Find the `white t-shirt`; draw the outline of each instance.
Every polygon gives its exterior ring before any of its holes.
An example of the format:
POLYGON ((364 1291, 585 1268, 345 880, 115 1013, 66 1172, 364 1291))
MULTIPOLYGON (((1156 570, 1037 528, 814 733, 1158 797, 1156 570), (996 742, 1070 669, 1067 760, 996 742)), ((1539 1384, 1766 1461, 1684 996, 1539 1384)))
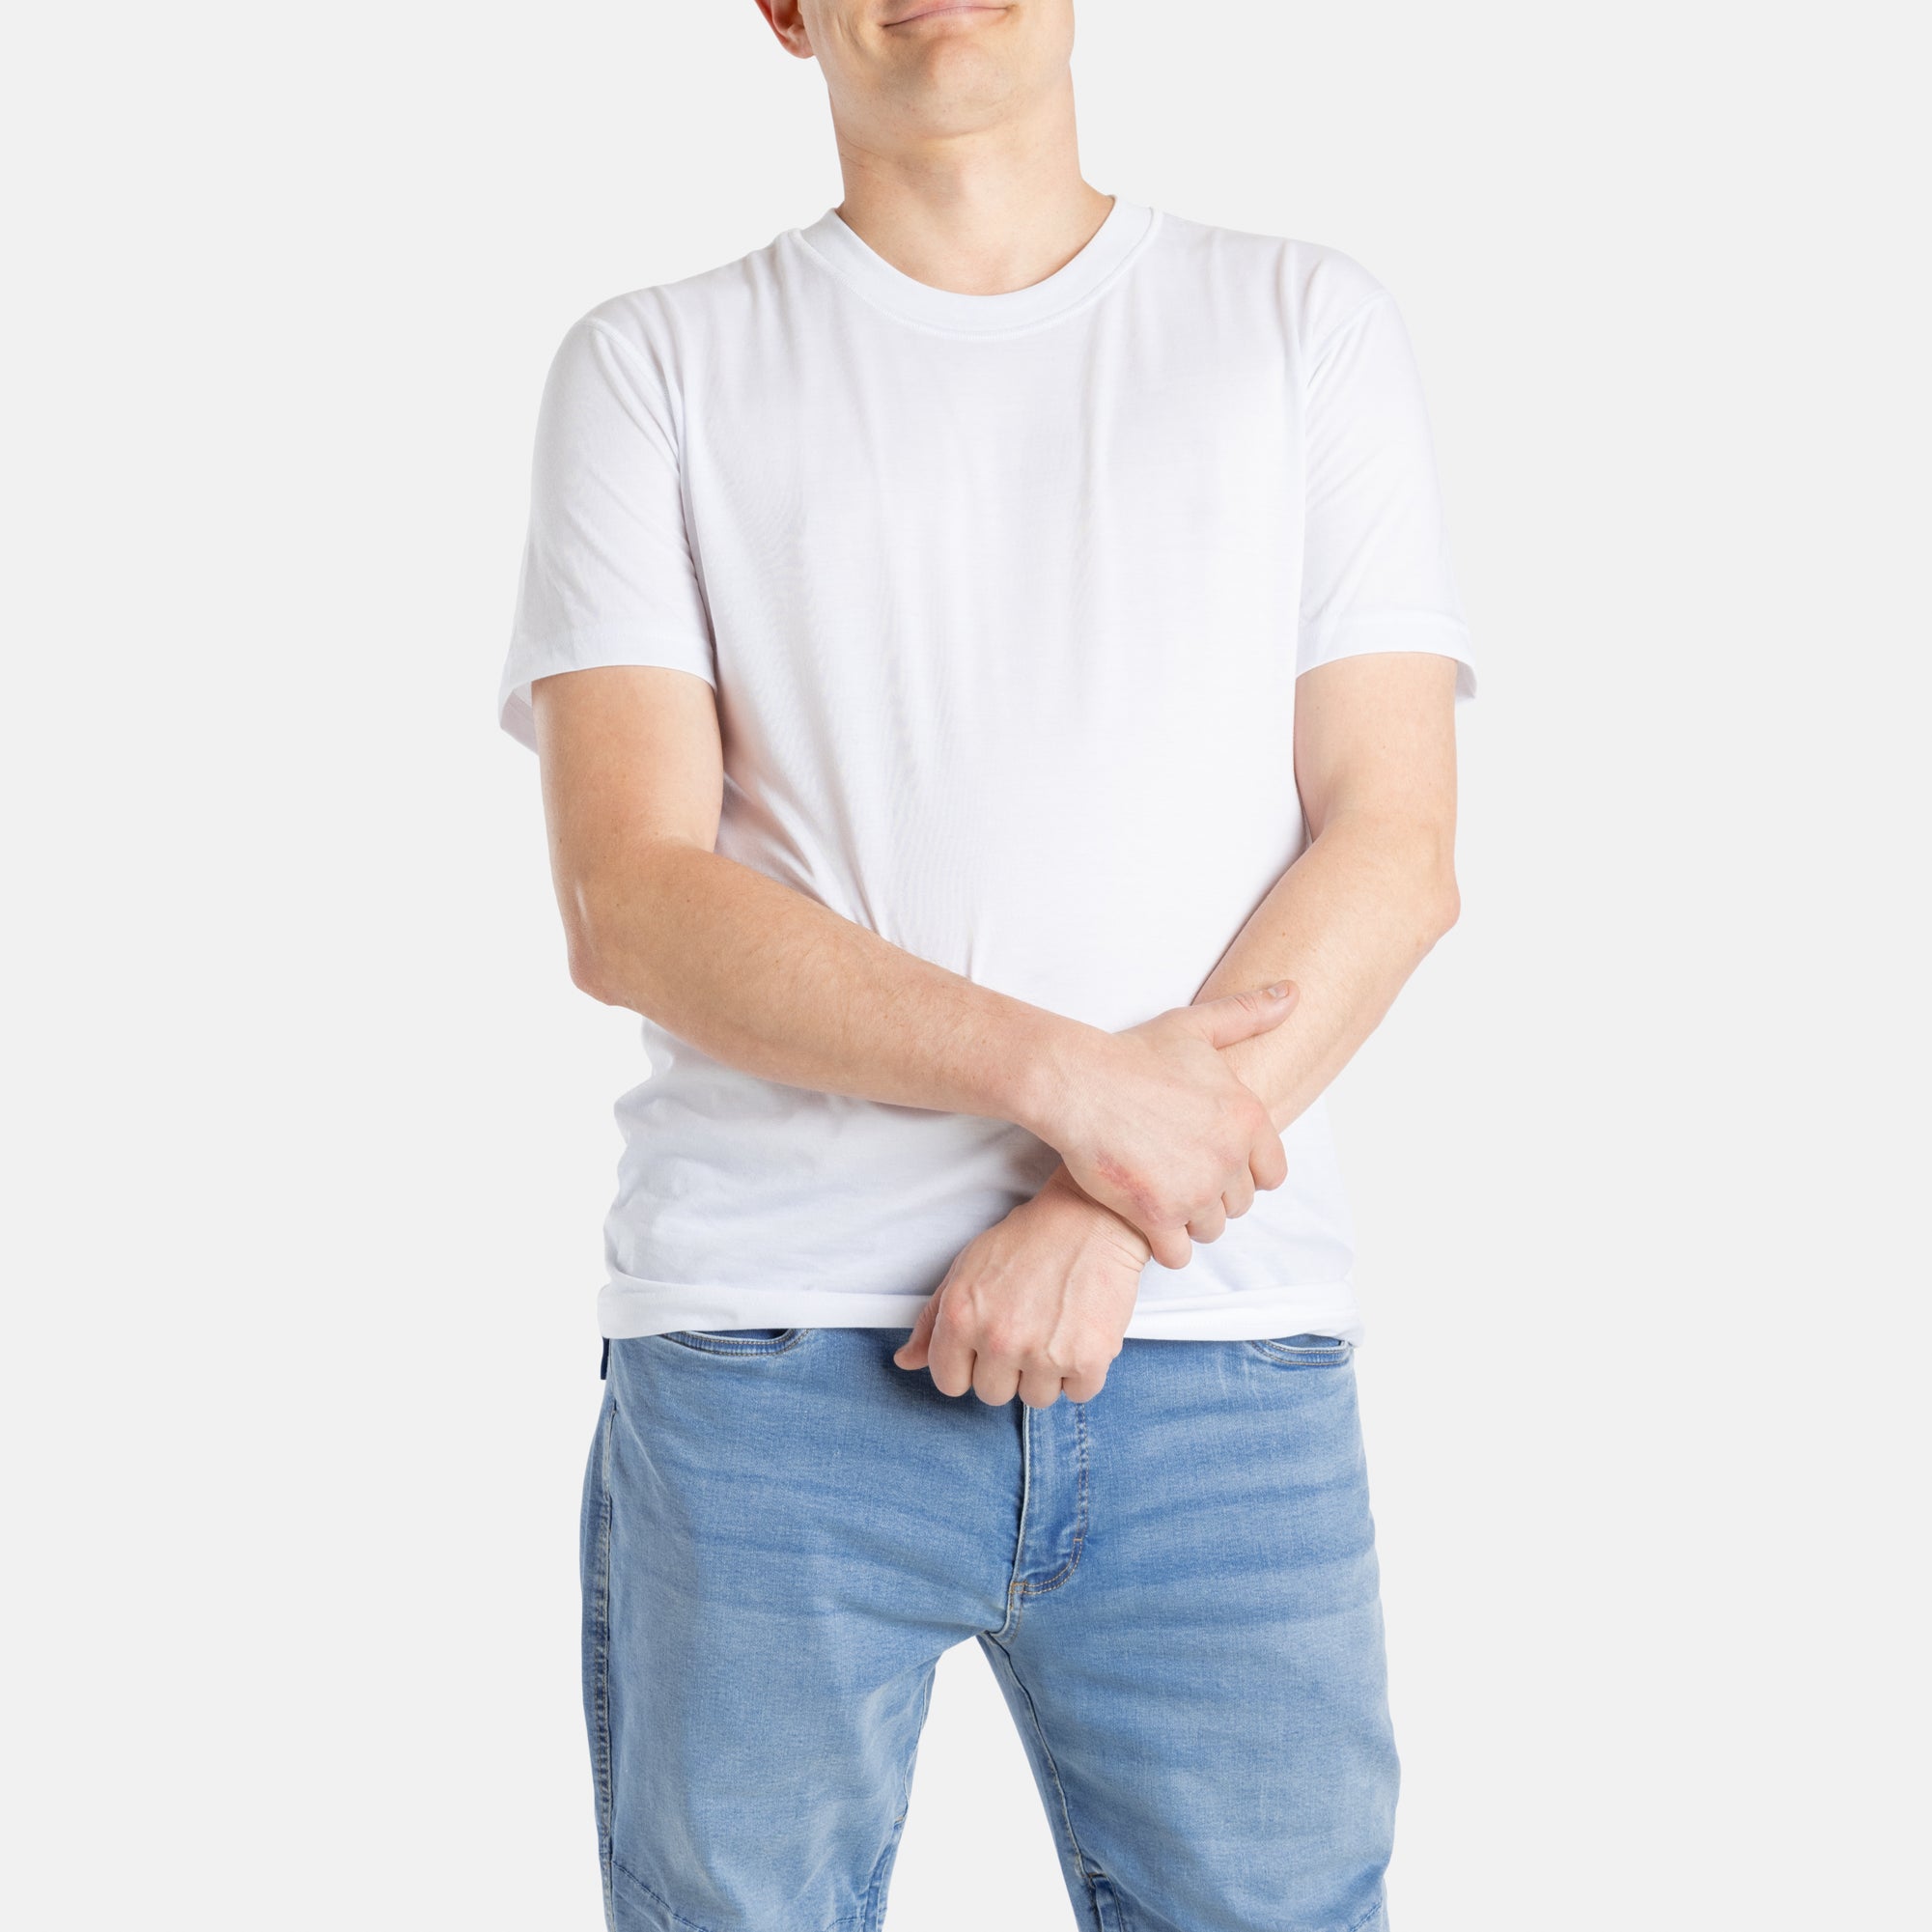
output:
MULTIPOLYGON (((715 687, 727 772, 717 850, 977 983, 1113 1031, 1188 1002, 1306 839, 1292 766, 1296 676, 1344 656, 1392 650, 1456 658, 1459 696, 1474 691, 1415 367, 1391 297, 1355 262, 1328 248, 1213 227, 1119 199, 1084 249, 1045 281, 1006 294, 946 293, 899 272, 831 210, 728 266, 602 303, 567 333, 541 404, 527 547, 499 707, 504 728, 530 744, 532 679, 614 663, 677 667, 715 687)), ((606 1231, 605 1335, 759 1326, 909 1327, 961 1247, 1040 1187, 1058 1156, 1016 1125, 810 1092, 736 1072, 646 1020, 647 1078, 617 1104, 626 1145, 606 1231)), ((1148 1264, 1129 1336, 1202 1338, 1362 1332, 1351 1289, 1352 1228, 1322 1105, 1287 1129, 1288 1179, 1177 1272, 1148 1264)))

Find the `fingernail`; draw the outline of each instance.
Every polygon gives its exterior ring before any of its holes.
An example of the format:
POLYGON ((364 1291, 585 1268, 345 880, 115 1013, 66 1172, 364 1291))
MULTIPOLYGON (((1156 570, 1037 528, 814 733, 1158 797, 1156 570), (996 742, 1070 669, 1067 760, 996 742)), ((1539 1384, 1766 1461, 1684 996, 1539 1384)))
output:
POLYGON ((1290 990, 1287 982, 1275 982, 1265 989, 1266 994, 1271 997, 1278 999, 1287 997, 1290 990))

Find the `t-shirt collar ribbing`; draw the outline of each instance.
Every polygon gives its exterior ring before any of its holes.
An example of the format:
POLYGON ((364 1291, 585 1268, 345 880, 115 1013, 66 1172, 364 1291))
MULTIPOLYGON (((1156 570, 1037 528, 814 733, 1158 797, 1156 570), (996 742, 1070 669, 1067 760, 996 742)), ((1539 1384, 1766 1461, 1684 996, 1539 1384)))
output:
POLYGON ((875 304, 905 319, 944 329, 974 333, 1002 330, 1045 321, 1070 310, 1097 291, 1151 233, 1157 216, 1154 209, 1116 195, 1113 207, 1084 246, 1058 269, 1041 281, 1017 290, 982 294, 941 290, 908 275, 876 253, 833 208, 796 234, 814 253, 875 304))

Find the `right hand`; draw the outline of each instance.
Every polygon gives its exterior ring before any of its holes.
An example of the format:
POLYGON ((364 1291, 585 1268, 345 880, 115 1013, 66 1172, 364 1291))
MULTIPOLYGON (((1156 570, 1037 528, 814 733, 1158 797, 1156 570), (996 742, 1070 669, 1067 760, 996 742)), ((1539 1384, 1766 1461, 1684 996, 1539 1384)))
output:
POLYGON ((1279 1134, 1263 1103, 1230 1069, 1218 1050, 1272 1029, 1291 1012, 1297 994, 1291 983, 1225 996, 1168 1011, 1118 1034, 1101 1033, 1074 1070, 1043 1137, 1055 1147, 1082 1190, 1142 1232, 1155 1259, 1170 1269, 1187 1265, 1192 1239, 1210 1243, 1251 1206, 1256 1188, 1274 1190, 1286 1178, 1287 1164, 1279 1134))

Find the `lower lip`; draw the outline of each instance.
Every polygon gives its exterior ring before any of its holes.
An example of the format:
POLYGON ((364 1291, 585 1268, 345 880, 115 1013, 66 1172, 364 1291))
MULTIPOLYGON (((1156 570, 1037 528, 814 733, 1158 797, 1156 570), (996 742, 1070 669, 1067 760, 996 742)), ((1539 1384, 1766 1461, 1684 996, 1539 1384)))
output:
POLYGON ((981 6, 959 6, 937 9, 888 23, 889 27, 900 27, 938 18, 945 18, 1005 11, 1001 8, 981 6))

